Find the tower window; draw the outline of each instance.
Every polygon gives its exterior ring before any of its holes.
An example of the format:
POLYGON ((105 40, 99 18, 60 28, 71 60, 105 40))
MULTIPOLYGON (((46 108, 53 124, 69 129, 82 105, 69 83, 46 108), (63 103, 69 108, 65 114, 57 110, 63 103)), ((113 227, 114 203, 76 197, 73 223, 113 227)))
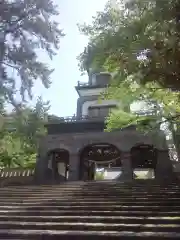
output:
POLYGON ((90 106, 88 110, 88 111, 89 114, 87 114, 91 117, 104 117, 108 116, 110 111, 112 111, 110 110, 114 108, 117 106, 111 106, 107 105, 109 106, 90 106))

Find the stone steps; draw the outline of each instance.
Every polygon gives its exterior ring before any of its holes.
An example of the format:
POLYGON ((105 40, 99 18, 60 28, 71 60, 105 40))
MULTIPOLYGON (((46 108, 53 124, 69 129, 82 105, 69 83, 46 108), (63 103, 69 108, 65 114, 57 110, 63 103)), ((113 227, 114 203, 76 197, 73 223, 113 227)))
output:
MULTIPOLYGON (((55 211, 64 210, 68 210, 70 209, 72 211, 76 210, 77 211, 81 210, 82 211, 87 210, 91 211, 94 210, 98 211, 99 210, 104 211, 102 210, 109 211, 118 211, 122 210, 131 211, 153 211, 155 212, 168 211, 170 208, 172 212, 173 211, 179 212, 180 210, 180 206, 172 206, 172 204, 170 204, 166 206, 160 206, 161 202, 159 205, 153 206, 154 205, 148 206, 135 206, 137 205, 131 206, 127 206, 123 205, 117 206, 116 205, 112 206, 92 206, 94 207, 88 206, 51 206, 51 204, 49 204, 49 206, 44 205, 38 206, 26 206, 26 210, 28 211, 32 210, 37 211, 45 210, 48 211, 54 210, 55 211)), ((17 213, 20 209, 24 209, 24 207, 23 206, 19 206, 17 207, 4 205, 3 207, 2 205, 0 210, 5 209, 3 210, 16 209, 17 211, 17 213)))
MULTIPOLYGON (((50 210, 48 211, 44 210, 40 210, 42 211, 38 211, 38 214, 40 214, 40 216, 49 216, 49 217, 53 215, 54 216, 75 216, 79 215, 83 216, 83 213, 86 217, 86 215, 99 216, 129 216, 129 217, 133 216, 150 217, 154 217, 159 216, 159 220, 160 219, 163 217, 168 217, 170 216, 174 218, 180 216, 180 211, 161 211, 159 214, 159 211, 145 211, 147 210, 141 211, 143 210, 137 211, 130 211, 132 212, 126 211, 95 211, 90 210, 84 211, 85 210, 80 211, 78 210, 74 211, 70 210, 60 210, 62 211, 56 210, 50 210)), ((33 216, 37 214, 36 210, 31 210, 27 209, 19 210, 5 209, 7 210, 0 210, 0 214, 5 215, 3 214, 13 215, 28 216, 33 216)))
POLYGON ((40 222, 32 221, 34 222, 16 221, 10 221, 6 222, 2 221, 0 223, 0 229, 11 229, 22 230, 20 229, 27 230, 31 229, 36 230, 48 230, 53 231, 57 230, 66 231, 71 230, 69 229, 76 231, 132 231, 136 232, 143 231, 149 232, 147 231, 164 232, 175 232, 180 233, 180 224, 173 224, 175 223, 167 224, 151 224, 129 223, 98 223, 100 222, 90 223, 80 222, 76 221, 72 223, 68 222, 40 222))
POLYGON ((78 203, 78 207, 88 206, 89 207, 98 207, 99 205, 105 207, 111 206, 115 204, 118 207, 123 205, 124 206, 129 206, 130 204, 134 205, 134 201, 137 200, 139 201, 137 203, 136 201, 136 206, 139 205, 143 207, 150 206, 155 206, 153 207, 159 206, 159 203, 161 203, 161 206, 167 206, 173 202, 173 203, 177 205, 179 204, 179 200, 176 198, 171 200, 167 199, 161 200, 155 199, 151 200, 147 199, 141 199, 137 198, 131 199, 121 199, 118 201, 112 201, 112 200, 105 202, 107 201, 100 201, 96 202, 95 200, 91 201, 86 201, 88 202, 82 201, 78 201, 68 202, 63 199, 63 200, 58 199, 54 200, 55 199, 51 200, 50 198, 48 199, 38 200, 36 201, 35 199, 31 200, 16 200, 16 202, 13 202, 13 198, 11 201, 5 201, 7 200, 1 201, 0 200, 0 205, 7 205, 7 203, 12 205, 14 207, 18 207, 20 203, 22 207, 23 206, 29 206, 31 207, 36 206, 40 204, 42 205, 44 202, 44 205, 49 206, 54 205, 60 207, 60 206, 65 208, 65 207, 69 206, 76 207, 78 203))
POLYGON ((180 238, 180 187, 175 183, 166 185, 162 185, 155 182, 135 182, 130 183, 110 182, 86 182, 68 183, 60 185, 11 187, 0 188, 0 239, 57 239, 61 238, 70 239, 74 237, 78 237, 78 239, 112 239, 118 238, 129 239, 171 239, 180 238))
POLYGON ((0 239, 9 239, 14 240, 19 239, 17 240, 23 239, 30 240, 51 239, 55 240, 56 239, 64 239, 71 240, 76 237, 77 238, 78 236, 78 240, 91 240, 93 237, 93 240, 97 240, 101 239, 106 240, 111 239, 111 240, 123 238, 121 239, 131 239, 135 240, 140 239, 152 240, 152 238, 155 239, 178 239, 180 238, 180 234, 175 232, 150 232, 152 231, 144 232, 137 232, 129 231, 131 232, 121 231, 100 231, 102 232, 90 231, 87 232, 83 231, 63 231, 35 230, 20 230, 16 231, 6 229, 8 230, 0 230, 0 239))
POLYGON ((26 216, 28 215, 22 216, 21 214, 17 216, 13 215, 1 215, 0 218, 0 222, 6 221, 11 222, 22 222, 20 221, 25 222, 31 223, 32 222, 41 223, 41 224, 50 222, 51 223, 56 223, 56 224, 65 222, 72 223, 94 223, 99 223, 106 224, 104 223, 119 224, 135 224, 133 223, 140 224, 158 224, 160 220, 162 225, 163 224, 170 224, 168 225, 175 224, 180 224, 180 217, 174 216, 176 217, 167 217, 169 216, 163 217, 157 217, 150 216, 148 215, 147 217, 141 216, 114 216, 112 212, 111 214, 113 215, 105 216, 93 216, 95 215, 90 216, 86 215, 82 216, 77 215, 61 216, 51 216, 53 215, 37 216, 38 215, 26 216))
MULTIPOLYGON (((108 199, 117 199, 117 197, 119 197, 123 199, 134 198, 132 197, 143 198, 147 198, 151 197, 154 198, 154 197, 162 199, 162 196, 173 196, 180 197, 180 193, 179 192, 171 191, 167 192, 167 191, 163 193, 162 192, 156 193, 147 193, 149 192, 139 193, 139 195, 137 191, 136 193, 131 192, 131 194, 127 193, 128 194, 124 193, 112 193, 111 191, 111 196, 109 197, 108 193, 104 194, 103 192, 100 197, 97 196, 97 200, 98 199, 104 199, 104 197, 108 197, 108 199)), ((96 195, 95 193, 91 193, 89 192, 88 194, 82 193, 84 194, 69 194, 63 193, 64 196, 62 196, 58 194, 57 195, 53 194, 50 196, 44 196, 46 198, 50 197, 51 199, 55 198, 56 199, 68 199, 68 197, 72 197, 73 196, 77 198, 75 199, 83 200, 85 196, 86 199, 93 199, 93 197, 96 197, 96 195), (65 196, 66 194, 66 198, 65 196)), ((30 192, 29 195, 22 195, 22 196, 17 193, 17 196, 13 198, 14 200, 23 199, 23 200, 27 198, 28 199, 32 199, 33 201, 33 198, 37 200, 38 200, 38 196, 40 200, 43 197, 39 195, 36 197, 37 196, 32 196, 30 192)), ((12 197, 13 194, 5 195, 4 193, 1 200, 4 200, 9 198, 12 197)), ((11 200, 10 198, 9 201, 11 200)), ((131 191, 130 189, 129 191, 131 191)), ((43 193, 41 194, 43 195, 43 193)))

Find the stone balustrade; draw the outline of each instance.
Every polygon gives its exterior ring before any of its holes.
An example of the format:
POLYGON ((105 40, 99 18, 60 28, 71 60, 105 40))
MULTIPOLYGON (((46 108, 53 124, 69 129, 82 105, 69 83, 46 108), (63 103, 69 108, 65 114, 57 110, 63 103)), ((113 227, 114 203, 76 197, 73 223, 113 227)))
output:
POLYGON ((31 184, 33 183, 35 170, 33 169, 14 168, 13 168, 5 168, 0 170, 0 186, 3 187, 9 185, 14 185, 19 184, 17 185, 31 184))

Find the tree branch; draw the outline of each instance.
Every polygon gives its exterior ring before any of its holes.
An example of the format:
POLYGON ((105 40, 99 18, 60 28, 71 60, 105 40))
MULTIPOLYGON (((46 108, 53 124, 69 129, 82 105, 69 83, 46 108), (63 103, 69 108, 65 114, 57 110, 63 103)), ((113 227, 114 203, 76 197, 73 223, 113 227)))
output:
POLYGON ((19 68, 8 63, 2 62, 0 63, 3 64, 12 68, 17 69, 15 70, 19 71, 19 68))

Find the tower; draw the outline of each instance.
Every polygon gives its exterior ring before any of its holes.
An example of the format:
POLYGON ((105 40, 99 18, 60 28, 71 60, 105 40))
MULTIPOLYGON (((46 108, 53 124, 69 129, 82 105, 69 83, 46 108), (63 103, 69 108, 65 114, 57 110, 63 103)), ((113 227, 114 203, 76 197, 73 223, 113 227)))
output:
POLYGON ((90 119, 94 119, 103 121, 104 119, 108 114, 111 109, 118 107, 118 102, 115 100, 100 100, 100 96, 106 89, 106 88, 110 82, 111 78, 111 73, 101 72, 99 73, 89 73, 89 79, 88 83, 84 83, 78 82, 78 85, 75 87, 77 92, 79 96, 77 103, 77 118, 80 119, 85 118, 90 119))

